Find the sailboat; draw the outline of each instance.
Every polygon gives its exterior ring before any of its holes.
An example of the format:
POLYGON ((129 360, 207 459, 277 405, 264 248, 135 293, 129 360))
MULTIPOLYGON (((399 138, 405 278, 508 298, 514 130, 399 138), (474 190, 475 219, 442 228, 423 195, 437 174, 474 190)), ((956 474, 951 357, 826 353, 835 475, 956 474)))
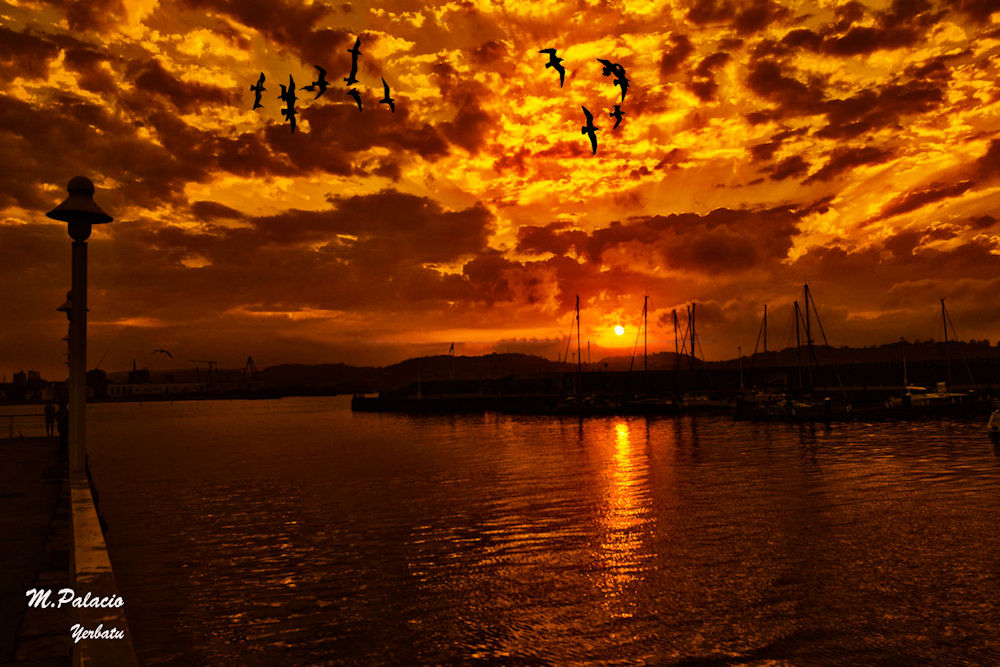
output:
POLYGON ((835 400, 830 396, 817 395, 814 383, 820 367, 816 355, 812 333, 812 315, 816 320, 825 346, 829 346, 809 284, 803 284, 804 308, 800 308, 798 300, 793 302, 793 312, 796 336, 796 364, 798 371, 798 391, 785 393, 759 392, 743 398, 737 408, 737 417, 745 419, 774 419, 790 421, 828 421, 850 417, 852 406, 846 400, 846 392, 840 379, 839 371, 831 365, 834 375, 845 400, 835 400), (804 366, 801 360, 804 346, 808 356, 804 366), (805 335, 805 346, 802 340, 803 331, 805 335))
MULTIPOLYGON (((951 362, 948 354, 949 326, 953 335, 952 341, 957 341, 957 333, 945 306, 945 299, 940 299, 942 323, 944 335, 943 355, 947 372, 947 381, 937 381, 933 391, 925 387, 909 384, 906 373, 906 362, 904 353, 903 366, 904 378, 902 395, 891 397, 886 401, 886 407, 897 409, 916 410, 923 412, 953 413, 961 411, 965 407, 972 407, 974 403, 974 389, 968 393, 955 392, 949 390, 952 381, 951 362)), ((965 364, 970 382, 974 388, 974 381, 967 362, 965 364)))

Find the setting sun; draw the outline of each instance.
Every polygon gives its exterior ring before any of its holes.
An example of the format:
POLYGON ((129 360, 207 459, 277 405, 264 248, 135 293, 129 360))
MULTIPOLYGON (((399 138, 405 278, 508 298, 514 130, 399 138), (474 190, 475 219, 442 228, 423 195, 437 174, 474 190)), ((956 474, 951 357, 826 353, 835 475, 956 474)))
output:
POLYGON ((624 334, 625 330, 621 325, 617 325, 614 329, 616 335, 620 336, 624 334))

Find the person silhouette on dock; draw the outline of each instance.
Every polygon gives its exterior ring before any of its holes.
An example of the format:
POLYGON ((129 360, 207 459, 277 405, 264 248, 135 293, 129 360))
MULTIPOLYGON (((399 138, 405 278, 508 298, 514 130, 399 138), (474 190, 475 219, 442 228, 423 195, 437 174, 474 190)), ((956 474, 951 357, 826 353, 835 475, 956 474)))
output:
POLYGON ((55 412, 55 420, 59 438, 59 455, 66 454, 68 449, 69 413, 65 402, 61 401, 58 408, 55 412))
POLYGON ((46 429, 46 437, 53 437, 55 428, 56 416, 56 410, 55 406, 51 400, 48 399, 44 407, 44 413, 46 429))

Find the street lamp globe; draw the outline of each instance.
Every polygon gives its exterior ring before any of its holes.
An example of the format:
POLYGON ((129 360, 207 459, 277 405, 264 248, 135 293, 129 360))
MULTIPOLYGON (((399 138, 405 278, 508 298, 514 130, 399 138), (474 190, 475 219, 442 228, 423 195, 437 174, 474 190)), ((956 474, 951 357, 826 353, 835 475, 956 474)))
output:
POLYGON ((95 188, 91 180, 83 176, 76 176, 69 181, 67 188, 69 195, 64 201, 51 211, 46 214, 50 218, 68 223, 68 233, 74 241, 84 241, 88 239, 91 233, 92 225, 110 223, 113 219, 93 199, 95 188))

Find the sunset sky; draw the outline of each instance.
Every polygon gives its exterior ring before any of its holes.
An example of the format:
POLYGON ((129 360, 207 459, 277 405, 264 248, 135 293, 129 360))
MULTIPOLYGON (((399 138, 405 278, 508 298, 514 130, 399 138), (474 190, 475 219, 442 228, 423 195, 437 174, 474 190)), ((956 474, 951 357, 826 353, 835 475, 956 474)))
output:
POLYGON ((0 152, 0 309, 0 370, 37 369, 51 379, 65 378, 65 317, 58 311, 70 281, 70 243, 65 226, 44 216, 65 197, 68 179, 80 173, 96 182, 96 200, 116 221, 96 229, 90 241, 89 366, 170 368, 205 358, 238 368, 251 353, 261 367, 283 362, 385 364, 420 354, 518 351, 555 358, 565 347, 577 293, 582 300, 582 337, 600 353, 631 351, 646 294, 650 297, 650 351, 673 350, 672 310, 696 301, 703 353, 714 360, 753 350, 764 303, 769 304, 769 348, 795 343, 790 306, 808 280, 832 345, 859 345, 941 337, 939 299, 944 297, 960 338, 1000 338, 1000 4, 992 0, 868 2, 590 1, 555 2, 345 3, 215 0, 95 0, 88 2, 0 0, 0 152), (299 89, 297 132, 280 117, 279 85, 293 76, 298 89, 314 79, 320 64, 333 84, 320 99, 299 89), (622 63, 630 80, 620 128, 607 115, 621 98, 596 58, 622 63), (360 37, 360 113, 344 86, 355 38, 360 37), (540 49, 555 47, 567 71, 563 88, 540 49), (599 150, 592 156, 581 105, 594 112, 599 150), (263 108, 254 111, 250 85, 265 73, 263 108), (395 114, 379 103, 384 76, 396 101, 395 114))

